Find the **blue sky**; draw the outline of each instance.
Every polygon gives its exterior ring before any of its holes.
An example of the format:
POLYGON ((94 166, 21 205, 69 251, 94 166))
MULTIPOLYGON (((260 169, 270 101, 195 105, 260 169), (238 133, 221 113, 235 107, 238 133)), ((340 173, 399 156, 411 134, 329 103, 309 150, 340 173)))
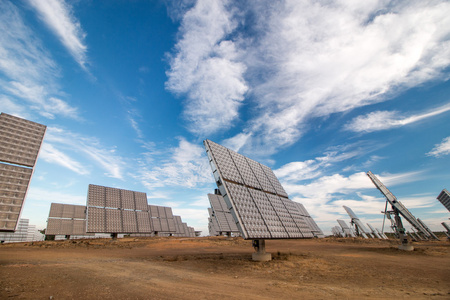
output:
POLYGON ((51 202, 85 205, 88 183, 146 192, 150 204, 170 206, 188 224, 207 235, 207 196, 215 187, 202 143, 206 137, 271 167, 293 200, 303 203, 323 231, 328 234, 338 218, 350 220, 341 205, 348 205, 364 221, 381 229, 385 199, 364 173, 371 169, 410 211, 435 230, 443 230, 441 222, 448 221, 449 213, 436 199, 441 190, 450 187, 450 3, 446 1, 344 1, 337 3, 326 1, 155 1, 90 1, 34 0, 10 1, 0 0, 0 110, 49 126, 21 216, 41 228, 45 227, 51 202))

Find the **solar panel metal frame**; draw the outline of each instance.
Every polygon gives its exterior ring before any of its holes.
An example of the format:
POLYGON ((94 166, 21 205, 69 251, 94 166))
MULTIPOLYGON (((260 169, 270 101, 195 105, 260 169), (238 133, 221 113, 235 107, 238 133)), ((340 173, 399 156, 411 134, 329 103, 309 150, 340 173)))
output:
POLYGON ((270 168, 209 140, 205 140, 204 144, 217 186, 227 205, 235 221, 240 232, 244 239, 270 239, 293 238, 308 238, 313 237, 312 231, 304 217, 300 213, 295 205, 291 205, 287 194, 270 168), (292 230, 296 227, 286 227, 287 224, 296 224, 297 230, 292 230), (279 206, 284 206, 284 210, 280 210, 279 206), (269 197, 273 199, 278 199, 272 202, 269 197), (292 207, 290 210, 286 205, 292 207))
POLYGON ((369 231, 359 219, 352 209, 346 206, 343 206, 347 213, 350 217, 352 221, 356 226, 358 229, 359 234, 361 235, 365 238, 372 237, 369 231))

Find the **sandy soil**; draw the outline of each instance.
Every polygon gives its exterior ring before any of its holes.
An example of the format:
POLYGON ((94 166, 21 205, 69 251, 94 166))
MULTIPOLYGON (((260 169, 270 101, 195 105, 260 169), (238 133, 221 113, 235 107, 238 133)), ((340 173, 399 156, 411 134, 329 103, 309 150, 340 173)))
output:
POLYGON ((96 240, 54 241, 0 245, 0 299, 360 299, 364 298, 375 299, 385 298, 396 299, 450 299, 450 243, 446 241, 414 243, 415 252, 398 251, 396 241, 363 240, 357 239, 272 240, 266 241, 266 251, 272 253, 273 260, 269 262, 255 262, 251 260, 252 249, 251 242, 236 238, 229 240, 223 237, 189 239, 185 238, 127 238, 114 241, 103 239, 96 240))

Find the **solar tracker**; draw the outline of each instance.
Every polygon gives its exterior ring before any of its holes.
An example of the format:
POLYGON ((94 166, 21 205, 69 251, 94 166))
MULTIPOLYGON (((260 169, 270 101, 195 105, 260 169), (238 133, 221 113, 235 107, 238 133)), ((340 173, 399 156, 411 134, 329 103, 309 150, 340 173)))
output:
POLYGON ((338 219, 337 221, 339 224, 341 228, 343 233, 344 233, 344 237, 354 237, 354 234, 352 230, 347 224, 344 220, 338 219))
POLYGON ((287 194, 271 169, 259 163, 209 140, 205 140, 204 144, 217 186, 242 236, 246 239, 257 239, 310 238, 314 237, 312 225, 300 211, 295 202, 289 199, 287 194))
MULTIPOLYGON (((433 238, 438 239, 434 234, 430 234, 430 231, 425 228, 423 224, 417 220, 407 208, 399 201, 397 199, 381 181, 370 171, 368 171, 367 175, 371 180, 380 192, 385 196, 387 200, 391 205, 396 215, 400 214, 418 231, 428 238, 432 237, 433 238)), ((397 230, 404 230, 403 225, 401 226, 397 225, 397 230)), ((398 222, 401 222, 400 218, 398 222)))
POLYGON ((437 199, 450 211, 450 194, 448 190, 447 189, 443 189, 439 195, 438 195, 437 199))
POLYGON ((68 236, 72 235, 83 236, 88 235, 86 232, 86 206, 65 204, 57 203, 51 203, 49 215, 47 222, 46 235, 64 235, 68 236))
POLYGON ((148 209, 150 213, 151 219, 153 226, 153 231, 158 234, 161 233, 166 233, 169 235, 176 232, 176 227, 171 207, 158 206, 152 205, 148 205, 148 209))
POLYGON ((441 224, 446 230, 446 232, 444 232, 449 240, 450 238, 450 227, 447 223, 443 222, 441 224))
POLYGON ((352 210, 348 207, 347 206, 343 206, 343 207, 351 218, 351 223, 354 224, 356 230, 356 234, 365 238, 372 237, 369 231, 363 224, 352 210))
POLYGON ((0 116, 0 231, 15 231, 17 227, 20 216, 34 168, 46 130, 46 126, 3 113, 0 116))

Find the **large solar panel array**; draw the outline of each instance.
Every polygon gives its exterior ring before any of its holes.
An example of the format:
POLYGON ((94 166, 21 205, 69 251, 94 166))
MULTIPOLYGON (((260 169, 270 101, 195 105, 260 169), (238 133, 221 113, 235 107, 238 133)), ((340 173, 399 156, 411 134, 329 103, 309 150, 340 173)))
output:
POLYGON ((17 226, 33 171, 41 146, 46 130, 46 126, 3 113, 0 116, 0 231, 14 231, 17 226))
POLYGON ((98 233, 148 233, 153 232, 150 213, 147 201, 147 197, 145 193, 95 185, 90 184, 88 189, 87 206, 87 232, 98 233))
POLYGON ((309 223, 299 210, 295 202, 290 199, 273 172, 270 168, 209 140, 205 140, 204 144, 217 186, 227 205, 244 239, 273 239, 296 238, 312 238, 314 235, 309 223))
POLYGON ((443 189, 439 195, 438 195, 437 199, 450 211, 450 194, 448 190, 447 189, 443 189))
POLYGON ((71 235, 84 236, 88 235, 86 232, 86 206, 65 204, 55 203, 51 203, 49 215, 47 222, 46 235, 71 235))
POLYGON ((210 215, 211 221, 214 225, 212 226, 217 226, 216 231, 218 236, 222 233, 240 233, 233 218, 225 202, 225 201, 221 195, 213 194, 208 194, 208 198, 210 202, 211 206, 211 213, 210 215))

